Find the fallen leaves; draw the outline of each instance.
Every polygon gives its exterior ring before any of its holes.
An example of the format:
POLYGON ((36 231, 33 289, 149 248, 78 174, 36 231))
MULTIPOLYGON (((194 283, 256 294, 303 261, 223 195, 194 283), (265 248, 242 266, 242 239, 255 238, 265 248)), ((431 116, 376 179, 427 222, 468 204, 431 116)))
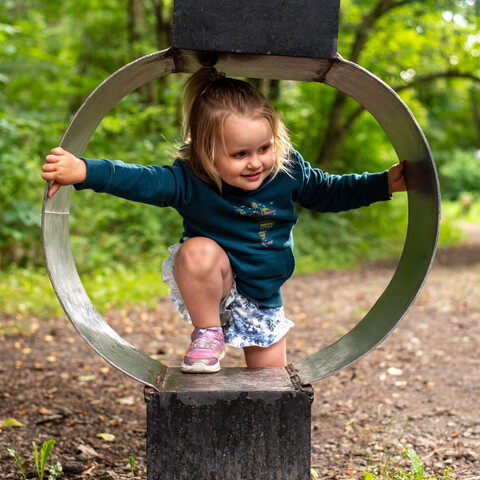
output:
POLYGON ((10 417, 6 419, 1 424, 3 428, 20 428, 25 426, 24 424, 12 417, 10 417))
POLYGON ((125 406, 134 406, 136 403, 135 398, 132 394, 132 396, 122 397, 124 398, 117 399, 117 403, 121 404, 125 406))
POLYGON ((399 368, 394 367, 390 367, 389 369, 388 367, 387 373, 392 376, 399 376, 403 375, 403 370, 399 368))
POLYGON ((105 441, 110 442, 114 442, 116 438, 116 436, 112 434, 108 433, 100 433, 96 435, 98 436, 97 437, 102 439, 105 441))
POLYGON ((38 412, 42 415, 52 415, 54 412, 51 410, 44 407, 40 407, 38 410, 38 412))
POLYGON ((77 447, 78 456, 77 454, 79 460, 91 460, 91 459, 99 456, 99 455, 93 447, 86 445, 82 444, 77 447))
POLYGON ((122 419, 118 418, 113 418, 109 420, 109 424, 114 427, 118 427, 122 425, 122 419))

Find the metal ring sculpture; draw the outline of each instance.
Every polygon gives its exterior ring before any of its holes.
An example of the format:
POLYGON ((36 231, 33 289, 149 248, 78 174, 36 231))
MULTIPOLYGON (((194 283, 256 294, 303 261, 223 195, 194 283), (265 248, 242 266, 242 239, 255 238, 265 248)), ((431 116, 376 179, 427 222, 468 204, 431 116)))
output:
MULTIPOLYGON (((123 67, 98 86, 79 109, 63 136, 60 145, 77 156, 81 156, 95 130, 106 114, 126 95, 148 82, 171 73, 192 73, 203 64, 213 64, 227 75, 325 83, 352 97, 368 110, 383 128, 401 160, 405 161, 405 173, 408 191, 408 228, 403 252, 396 270, 389 284, 367 315, 350 331, 334 343, 312 355, 298 360, 293 365, 301 384, 307 384, 328 376, 352 364, 384 340, 404 316, 420 290, 432 263, 438 238, 440 210, 438 181, 434 162, 427 141, 409 109, 392 89, 368 71, 338 56, 332 59, 208 53, 171 48, 141 58, 123 67)), ((158 390, 167 370, 164 365, 137 350, 114 331, 95 309, 84 288, 77 272, 70 246, 68 220, 72 187, 62 187, 51 200, 45 195, 42 216, 43 244, 48 273, 59 300, 70 321, 87 343, 102 357, 115 367, 136 380, 158 390)))

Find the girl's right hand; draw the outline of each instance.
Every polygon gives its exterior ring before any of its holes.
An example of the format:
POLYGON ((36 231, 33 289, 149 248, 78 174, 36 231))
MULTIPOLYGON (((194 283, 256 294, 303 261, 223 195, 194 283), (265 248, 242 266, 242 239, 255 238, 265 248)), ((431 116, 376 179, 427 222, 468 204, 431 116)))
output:
POLYGON ((86 178, 86 163, 72 154, 60 147, 57 147, 51 150, 50 154, 46 156, 46 164, 42 166, 43 171, 42 178, 47 181, 53 181, 48 192, 48 198, 51 198, 59 189, 63 185, 70 185, 84 182, 86 178))

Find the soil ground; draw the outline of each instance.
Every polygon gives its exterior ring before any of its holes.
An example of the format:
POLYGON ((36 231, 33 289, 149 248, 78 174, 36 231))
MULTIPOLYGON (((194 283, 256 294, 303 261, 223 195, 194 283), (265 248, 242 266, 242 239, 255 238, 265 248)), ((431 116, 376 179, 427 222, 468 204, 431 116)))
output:
MULTIPOLYGON (((315 398, 312 408, 312 464, 321 479, 361 479, 370 462, 376 465, 398 465, 406 469, 399 444, 412 444, 425 466, 425 477, 440 476, 447 466, 452 468, 452 478, 466 480, 480 479, 480 242, 480 232, 476 228, 467 242, 438 252, 432 270, 418 299, 398 327, 380 346, 349 368, 314 384, 315 398)), ((63 463, 65 479, 132 479, 128 456, 135 457, 135 479, 146 479, 145 438, 145 410, 142 386, 110 367, 88 347, 65 318, 32 318, 25 329, 15 334, 0 335, 0 426, 7 417, 22 422, 23 427, 0 427, 0 480, 21 479, 15 460, 7 452, 6 447, 11 446, 20 454, 28 478, 36 478, 33 462, 32 440, 39 444, 49 439, 56 440, 51 460, 63 463), (105 433, 115 435, 114 442, 98 436, 105 433)), ((293 361, 315 352, 339 338, 364 316, 388 284, 396 266, 388 263, 375 263, 350 271, 324 271, 314 275, 295 276, 284 287, 284 296, 287 314, 297 324, 289 335, 289 360, 293 361)), ((143 352, 160 359, 169 366, 179 365, 188 343, 189 330, 177 319, 168 299, 161 299, 156 310, 113 311, 105 318, 118 333, 143 352)), ((223 366, 242 366, 242 353, 230 348, 223 366)), ((2 325, 10 325, 12 331, 23 319, 2 317, 2 325)))

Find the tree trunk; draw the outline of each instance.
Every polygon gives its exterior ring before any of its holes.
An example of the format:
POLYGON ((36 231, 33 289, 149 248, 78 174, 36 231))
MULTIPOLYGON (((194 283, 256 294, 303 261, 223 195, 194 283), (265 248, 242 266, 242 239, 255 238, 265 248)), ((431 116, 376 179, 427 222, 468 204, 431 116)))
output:
MULTIPOLYGON (((173 10, 167 5, 165 5, 164 0, 151 0, 151 3, 155 20, 155 34, 157 47, 160 51, 167 48, 171 45, 172 23, 173 10)), ((156 101, 161 103, 164 102, 164 98, 162 97, 162 93, 166 84, 166 77, 162 77, 157 80, 157 86, 160 86, 155 91, 155 95, 156 101)))
POLYGON ((471 92, 471 103, 472 107, 473 117, 475 128, 477 135, 478 141, 479 147, 480 145, 480 113, 479 104, 476 93, 476 89, 472 87, 471 92))
POLYGON ((172 23, 172 16, 173 12, 169 7, 165 5, 163 0, 152 0, 152 5, 155 18, 156 22, 156 39, 158 48, 162 50, 166 48, 171 45, 172 23))
MULTIPOLYGON (((323 141, 318 142, 321 146, 317 158, 316 164, 324 169, 328 169, 335 160, 341 151, 347 134, 353 122, 344 119, 344 115, 347 97, 342 93, 337 91, 336 95, 329 114, 329 121, 324 136, 323 141)), ((364 18, 357 31, 350 53, 347 58, 353 62, 358 63, 361 54, 376 22, 384 15, 392 9, 408 3, 413 3, 417 0, 402 0, 398 1, 388 0, 380 0, 364 18)))
POLYGON ((128 44, 131 60, 133 60, 140 56, 137 50, 137 45, 141 39, 142 23, 142 0, 128 0, 128 17, 127 21, 128 35, 128 44))
POLYGON ((345 105, 347 100, 347 96, 341 92, 337 92, 334 101, 330 110, 327 127, 325 131, 323 142, 322 142, 316 165, 323 169, 327 170, 339 154, 342 148, 344 140, 346 134, 346 130, 343 124, 343 114, 345 105))

